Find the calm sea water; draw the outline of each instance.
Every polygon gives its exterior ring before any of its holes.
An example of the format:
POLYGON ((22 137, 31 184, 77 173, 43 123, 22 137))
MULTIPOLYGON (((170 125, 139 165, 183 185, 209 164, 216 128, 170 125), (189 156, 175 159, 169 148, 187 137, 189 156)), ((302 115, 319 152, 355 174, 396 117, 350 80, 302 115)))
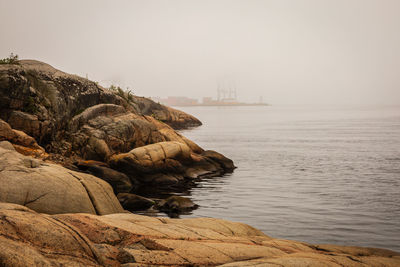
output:
POLYGON ((190 107, 179 108, 197 117, 205 124, 198 128, 182 131, 184 135, 196 142, 204 148, 218 151, 233 159, 237 167, 233 174, 218 178, 204 180, 186 194, 201 207, 185 217, 216 217, 250 224, 273 237, 317 243, 326 243, 378 247, 400 251, 400 107, 340 107, 271 106, 267 107, 190 107))

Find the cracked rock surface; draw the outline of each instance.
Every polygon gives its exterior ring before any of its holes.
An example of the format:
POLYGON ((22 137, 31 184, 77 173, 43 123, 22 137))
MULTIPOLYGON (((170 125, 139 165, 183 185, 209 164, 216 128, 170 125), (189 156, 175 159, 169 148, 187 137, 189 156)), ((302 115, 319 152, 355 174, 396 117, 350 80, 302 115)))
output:
POLYGON ((69 170, 59 165, 49 163, 23 155, 15 151, 11 145, 7 147, 3 144, 0 148, 0 202, 6 202, 19 204, 30 208, 38 212, 52 214, 82 212, 101 215, 120 212, 124 212, 110 185, 104 181, 89 174, 82 173, 69 170))
POLYGON ((5 266, 199 266, 332 266, 400 266, 400 254, 389 250, 368 248, 327 245, 313 245, 305 243, 271 238, 260 231, 244 224, 209 218, 178 219, 156 218, 126 213, 100 216, 87 214, 70 214, 50 215, 40 214, 20 205, 0 203, 0 262, 5 266))

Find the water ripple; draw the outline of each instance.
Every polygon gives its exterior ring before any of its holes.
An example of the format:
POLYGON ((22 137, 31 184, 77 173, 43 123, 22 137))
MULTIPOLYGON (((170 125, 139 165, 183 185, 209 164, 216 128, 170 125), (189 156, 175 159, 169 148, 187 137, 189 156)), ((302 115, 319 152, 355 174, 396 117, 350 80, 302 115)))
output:
POLYGON ((201 206, 191 214, 183 217, 218 217, 251 224, 274 237, 299 240, 314 243, 330 243, 379 247, 400 251, 400 157, 400 107, 394 107, 348 108, 282 107, 239 107, 222 109, 198 107, 184 110, 198 117, 205 124, 201 127, 182 132, 188 137, 207 149, 212 149, 223 153, 234 160, 239 168, 231 175, 220 178, 204 180, 190 192, 190 197, 201 206))

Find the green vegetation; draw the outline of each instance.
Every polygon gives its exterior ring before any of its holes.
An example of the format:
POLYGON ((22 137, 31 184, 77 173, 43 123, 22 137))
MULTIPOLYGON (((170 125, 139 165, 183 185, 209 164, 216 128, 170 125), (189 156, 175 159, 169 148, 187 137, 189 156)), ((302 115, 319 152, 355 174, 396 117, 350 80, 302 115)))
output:
POLYGON ((23 111, 29 113, 34 114, 38 112, 39 110, 37 106, 36 107, 36 102, 34 98, 30 96, 27 99, 25 106, 23 107, 23 111))
POLYGON ((18 55, 16 54, 11 53, 9 57, 8 58, 0 59, 0 64, 19 64, 18 57, 18 55))
POLYGON ((160 122, 164 122, 160 119, 159 119, 155 113, 151 113, 150 116, 160 122))
POLYGON ((121 87, 113 85, 111 85, 109 89, 113 91, 119 96, 123 98, 123 99, 129 103, 132 103, 134 99, 133 96, 132 92, 127 87, 127 91, 124 91, 121 87))

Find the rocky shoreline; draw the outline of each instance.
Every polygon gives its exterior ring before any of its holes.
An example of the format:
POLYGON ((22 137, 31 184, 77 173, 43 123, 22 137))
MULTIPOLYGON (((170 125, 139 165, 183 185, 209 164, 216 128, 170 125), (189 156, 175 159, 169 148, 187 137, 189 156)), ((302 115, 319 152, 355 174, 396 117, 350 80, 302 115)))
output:
POLYGON ((325 245, 314 245, 293 241, 274 239, 247 225, 211 218, 181 219, 154 218, 133 214, 128 211, 143 210, 153 207, 170 215, 197 208, 196 204, 187 199, 174 196, 163 199, 149 199, 139 195, 144 189, 172 191, 190 185, 203 177, 219 176, 232 171, 235 167, 232 161, 218 152, 203 149, 174 130, 198 126, 202 123, 193 116, 117 89, 106 89, 89 80, 62 72, 44 63, 31 60, 23 60, 15 64, 0 64, 0 266, 213 266, 217 265, 238 266, 400 266, 400 254, 389 250, 325 245))
POLYGON ((102 216, 80 213, 52 215, 40 214, 20 205, 5 203, 0 203, 0 266, 167 266, 332 266, 400 266, 400 254, 388 250, 378 249, 329 245, 315 245, 299 242, 272 238, 247 225, 213 218, 179 219, 156 218, 126 213, 111 214, 102 216))
POLYGON ((174 130, 202 125, 199 120, 188 114, 156 103, 149 99, 133 95, 117 87, 111 89, 103 88, 96 83, 80 77, 62 72, 44 63, 32 60, 22 60, 15 64, 0 65, 0 141, 10 141, 18 152, 52 163, 57 163, 71 170, 91 174, 110 183, 115 194, 124 193, 122 204, 128 203, 125 207, 136 211, 142 204, 135 205, 139 188, 145 187, 170 190, 184 186, 202 177, 219 176, 231 171, 235 168, 231 160, 214 151, 206 151, 174 130))

